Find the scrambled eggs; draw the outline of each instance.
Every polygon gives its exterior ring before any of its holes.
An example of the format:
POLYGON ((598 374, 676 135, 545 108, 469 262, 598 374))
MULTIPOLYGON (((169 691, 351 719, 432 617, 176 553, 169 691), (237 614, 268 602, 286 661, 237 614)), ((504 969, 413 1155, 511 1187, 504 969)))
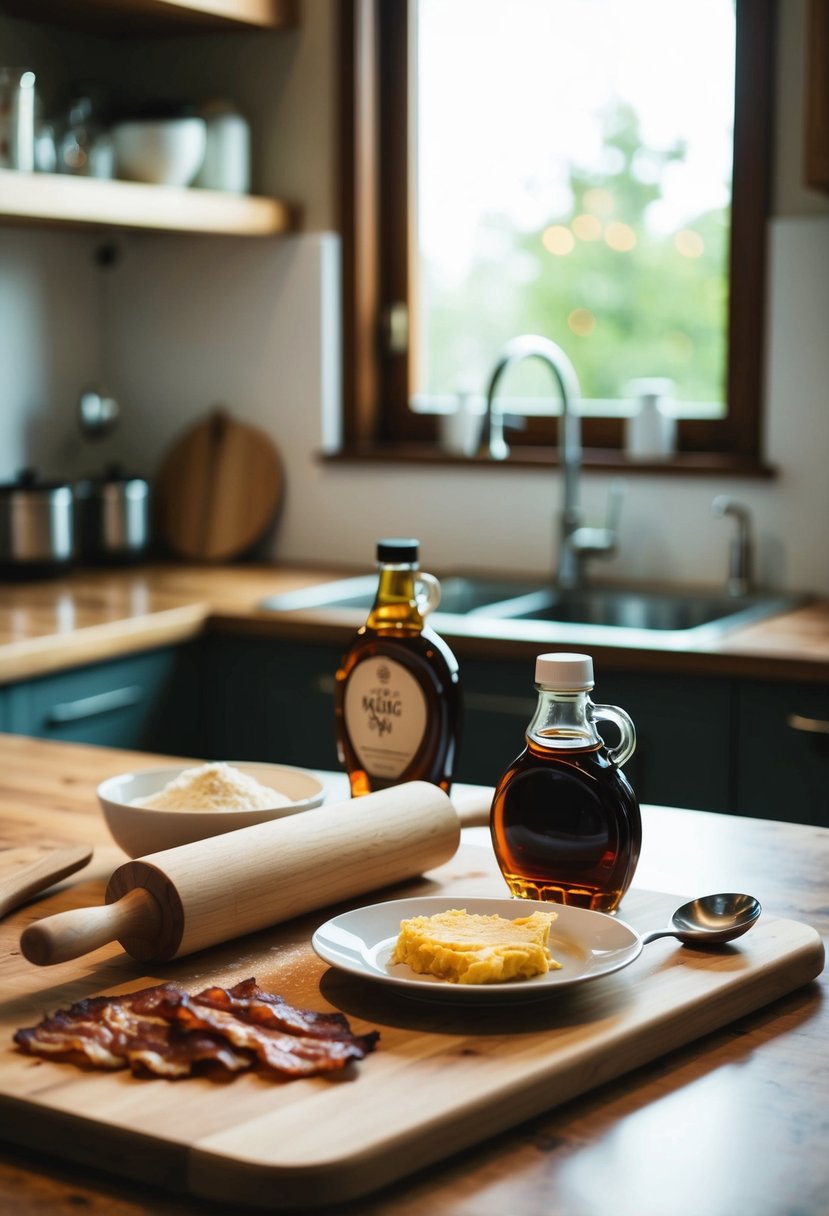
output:
POLYGON ((530 916, 509 920, 496 915, 469 915, 465 909, 453 909, 429 917, 421 916, 402 921, 391 962, 408 964, 418 974, 430 974, 449 981, 465 984, 493 983, 544 974, 561 966, 550 954, 547 945, 551 925, 556 918, 556 913, 533 912, 530 916))

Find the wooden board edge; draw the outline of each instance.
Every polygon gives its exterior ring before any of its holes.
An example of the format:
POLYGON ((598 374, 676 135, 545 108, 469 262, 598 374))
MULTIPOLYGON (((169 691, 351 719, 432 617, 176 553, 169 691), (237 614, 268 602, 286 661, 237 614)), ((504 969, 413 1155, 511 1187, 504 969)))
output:
POLYGON ((90 1168, 97 1173, 129 1180, 182 1196, 187 1194, 188 1162, 188 1145, 143 1135, 126 1128, 104 1124, 81 1114, 53 1109, 31 1101, 0 1094, 0 1124, 3 1128, 3 1142, 35 1152, 52 1159, 90 1168), (94 1129, 87 1138, 83 1133, 84 1122, 94 1129), (145 1145, 136 1147, 136 1138, 145 1145))
POLYGON ((277 1168, 261 1163, 239 1161, 196 1146, 190 1151, 189 1195, 275 1211, 305 1209, 358 1199, 593 1090, 696 1041, 768 1005, 818 978, 825 966, 825 946, 816 930, 799 922, 777 920, 777 925, 797 925, 803 939, 797 949, 785 949, 771 987, 769 967, 760 968, 749 980, 723 986, 719 1000, 696 1004, 696 1021, 688 1017, 689 1001, 653 1019, 652 1033, 643 1033, 641 1024, 620 1038, 610 1037, 606 1050, 591 1058, 589 1083, 584 1085, 584 1063, 580 1058, 553 1078, 550 1070, 541 1066, 529 1087, 523 1089, 510 1082, 484 1106, 477 1098, 470 1103, 461 1120, 457 1108, 430 1124, 429 1135, 416 1139, 410 1133, 327 1163, 277 1168))

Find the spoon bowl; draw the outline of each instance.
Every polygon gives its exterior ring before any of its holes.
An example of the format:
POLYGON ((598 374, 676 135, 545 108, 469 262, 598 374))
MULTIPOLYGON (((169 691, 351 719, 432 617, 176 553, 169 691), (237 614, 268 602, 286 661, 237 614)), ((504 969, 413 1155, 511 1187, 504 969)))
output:
POLYGON ((761 906, 758 900, 752 896, 739 893, 720 893, 694 899, 683 905, 673 913, 671 927, 642 934, 643 945, 663 937, 672 936, 689 945, 708 945, 728 942, 746 933, 757 920, 761 912, 761 906))

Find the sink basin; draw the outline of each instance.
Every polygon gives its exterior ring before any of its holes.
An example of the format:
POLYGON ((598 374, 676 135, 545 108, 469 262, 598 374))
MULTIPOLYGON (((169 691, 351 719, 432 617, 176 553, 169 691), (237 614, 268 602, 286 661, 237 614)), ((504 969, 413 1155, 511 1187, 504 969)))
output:
MULTIPOLYGON (((442 598, 436 617, 474 619, 480 627, 483 620, 549 623, 558 626, 562 641, 572 637, 578 629, 610 630, 618 641, 646 633, 661 637, 709 638, 789 610, 806 601, 804 596, 757 594, 740 597, 694 590, 656 591, 633 588, 590 587, 573 591, 562 591, 537 581, 469 575, 441 577, 442 598)), ((272 611, 324 610, 329 614, 368 612, 376 590, 376 576, 372 574, 333 582, 269 598, 260 607, 272 611)))
POLYGON ((726 625, 731 628, 782 612, 797 602, 791 597, 776 597, 765 595, 751 595, 738 598, 700 592, 682 593, 590 588, 569 592, 546 590, 499 605, 499 613, 517 620, 535 620, 653 631, 688 631, 711 625, 726 625))
MULTIPOLYGON (((439 610, 441 614, 464 615, 482 612, 495 603, 540 593, 545 588, 536 580, 510 580, 473 576, 441 576, 441 600, 439 610)), ((269 610, 282 611, 317 608, 369 611, 372 605, 377 587, 377 575, 367 575, 326 584, 269 598, 261 606, 269 610)))

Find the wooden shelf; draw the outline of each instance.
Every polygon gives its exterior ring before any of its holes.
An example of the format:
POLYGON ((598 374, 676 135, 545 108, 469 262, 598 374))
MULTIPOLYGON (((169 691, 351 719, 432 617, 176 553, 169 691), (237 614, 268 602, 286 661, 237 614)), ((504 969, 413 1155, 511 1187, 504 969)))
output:
POLYGON ((280 29, 296 24, 296 0, 72 0, 71 4, 64 0, 0 0, 0 12, 30 21, 44 22, 104 33, 133 32, 161 33, 182 30, 189 32, 241 29, 280 29))
POLYGON ((0 221, 57 226, 79 226, 258 237, 282 234, 296 228, 296 217, 290 205, 276 199, 234 195, 194 188, 180 188, 49 174, 32 174, 0 169, 0 221))

